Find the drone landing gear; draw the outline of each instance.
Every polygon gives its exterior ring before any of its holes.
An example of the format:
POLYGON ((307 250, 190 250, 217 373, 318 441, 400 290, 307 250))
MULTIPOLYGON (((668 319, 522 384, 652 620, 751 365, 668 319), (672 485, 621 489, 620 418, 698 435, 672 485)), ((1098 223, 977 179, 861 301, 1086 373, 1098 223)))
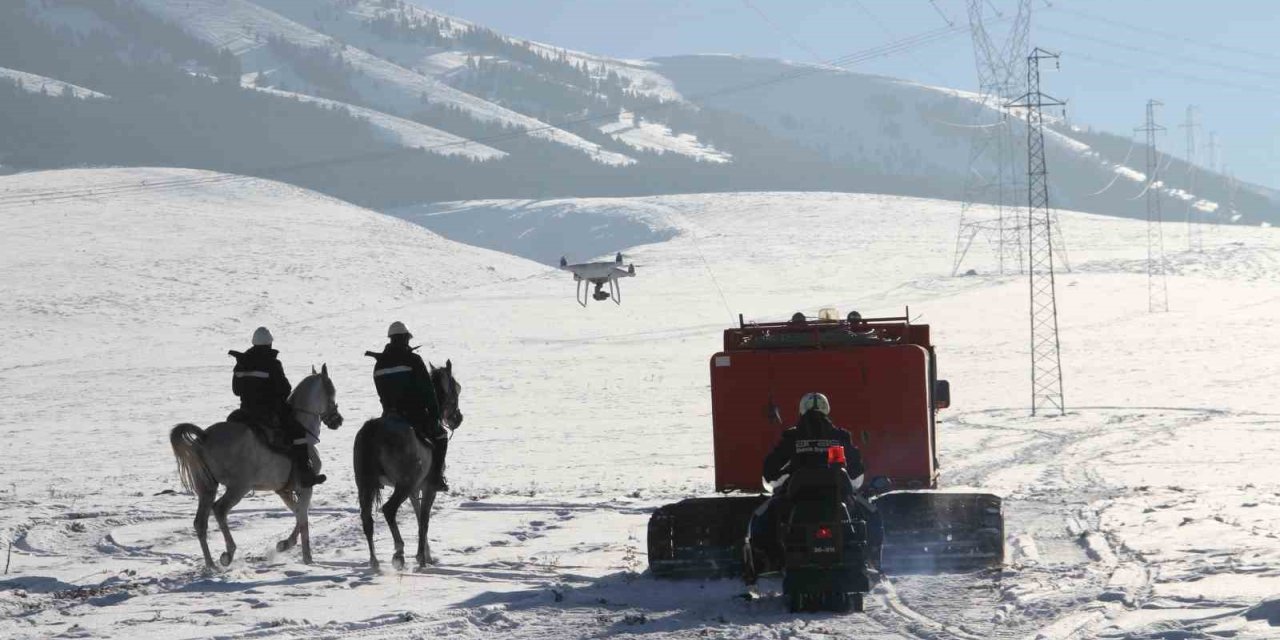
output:
MULTIPOLYGON (((603 301, 612 299, 616 304, 621 305, 621 291, 620 282, 613 278, 598 280, 590 280, 590 283, 594 285, 594 291, 590 292, 590 297, 598 301, 603 301), (602 288, 608 283, 609 289, 607 292, 602 288)), ((577 286, 577 292, 576 299, 581 306, 586 307, 588 303, 588 299, 587 280, 579 280, 577 286)))

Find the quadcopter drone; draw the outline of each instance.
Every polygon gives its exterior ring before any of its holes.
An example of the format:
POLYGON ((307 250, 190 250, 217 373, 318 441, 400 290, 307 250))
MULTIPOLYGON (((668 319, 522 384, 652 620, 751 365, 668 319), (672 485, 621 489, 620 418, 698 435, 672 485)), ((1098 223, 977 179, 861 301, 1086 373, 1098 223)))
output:
POLYGON ((617 304, 621 304, 621 290, 619 278, 636 276, 634 263, 623 268, 623 254, 618 252, 613 262, 597 262, 574 264, 569 264, 566 258, 562 257, 560 263, 560 269, 572 272, 577 286, 576 299, 579 304, 585 307, 588 303, 587 290, 588 283, 595 285, 591 297, 598 301, 612 300, 617 304), (610 289, 606 292, 603 287, 607 284, 610 289))

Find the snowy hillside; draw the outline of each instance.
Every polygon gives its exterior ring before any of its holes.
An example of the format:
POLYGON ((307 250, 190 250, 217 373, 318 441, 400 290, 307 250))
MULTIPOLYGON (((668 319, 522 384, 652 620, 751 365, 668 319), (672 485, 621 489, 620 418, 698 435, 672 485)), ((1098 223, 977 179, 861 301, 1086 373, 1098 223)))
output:
MULTIPOLYGON (((622 196, 756 190, 842 191, 962 199, 970 176, 969 159, 973 133, 1000 124, 998 113, 979 105, 972 92, 822 66, 722 55, 686 55, 646 61, 620 60, 517 38, 410 3, 373 0, 121 0, 110 3, 28 0, 1 6, 0 37, 18 41, 18 47, 0 51, 0 66, 73 82, 126 103, 138 99, 169 108, 169 116, 131 122, 108 107, 74 109, 0 96, 5 129, 50 128, 72 132, 104 120, 125 121, 117 130, 173 127, 182 135, 155 133, 156 143, 71 134, 63 149, 18 136, 0 137, 21 169, 111 164, 191 166, 285 180, 376 209, 457 199, 622 196), (261 125, 278 151, 270 154, 227 133, 207 134, 187 118, 242 130, 261 125), (297 99, 331 113, 285 115, 279 102, 297 99), (219 81, 234 81, 256 100, 217 91, 219 81), (310 135, 289 132, 272 118, 309 124, 310 135), (175 91, 173 72, 204 81, 175 91)), ((1053 201, 1066 208, 1125 217, 1144 217, 1142 148, 1130 139, 1051 119, 1048 143, 1053 201)), ((1206 221, 1246 224, 1280 223, 1280 204, 1271 191, 1200 169, 1193 189, 1186 164, 1165 156, 1164 195, 1179 209, 1189 201, 1206 221)), ((1007 121, 1014 139, 1025 137, 1017 116, 1007 121)))
MULTIPOLYGON (((1172 255, 1171 314, 1147 314, 1142 223, 1063 212, 1075 270, 1058 278, 1069 416, 1031 419, 1026 414, 1025 281, 1019 277, 948 277, 956 203, 893 197, 821 193, 714 194, 628 199, 454 203, 401 214, 454 235, 543 259, 555 228, 582 227, 577 258, 623 249, 639 266, 621 305, 576 306, 565 273, 444 239, 412 225, 285 185, 169 170, 80 170, 0 177, 0 284, 4 289, 0 381, 8 404, 1 420, 10 453, 0 468, 0 539, 13 542, 9 574, 0 578, 0 635, 7 637, 593 637, 1160 638, 1194 636, 1273 638, 1280 551, 1273 529, 1280 483, 1269 462, 1280 449, 1276 415, 1266 403, 1278 365, 1259 354, 1256 336, 1275 334, 1280 292, 1280 239, 1266 229, 1220 228, 1206 232, 1206 253, 1172 255), (902 309, 933 326, 943 375, 952 381, 955 403, 938 426, 945 486, 982 486, 1005 494, 1011 562, 999 575, 895 576, 874 591, 865 616, 787 615, 769 580, 762 601, 745 602, 735 581, 660 583, 644 574, 645 521, 652 507, 712 489, 707 362, 734 314, 774 319, 827 304, 878 314, 902 309), (312 524, 317 565, 270 549, 291 524, 274 496, 250 497, 230 517, 242 554, 230 569, 205 575, 191 527, 195 499, 180 490, 165 436, 177 421, 213 422, 233 406, 225 349, 243 347, 259 322, 272 326, 289 375, 298 380, 312 363, 328 362, 348 424, 322 436, 321 452, 330 480, 316 492, 312 524), (380 346, 385 325, 396 318, 413 328, 427 359, 454 361, 467 418, 450 451, 452 493, 439 501, 431 535, 440 564, 422 573, 367 573, 350 468, 351 438, 377 407, 364 350, 380 346), (182 176, 210 178, 177 188, 16 207, 12 197, 86 184, 168 180, 182 176)), ((376 540, 385 559, 391 544, 381 521, 376 540)))
MULTIPOLYGON (((199 0, 177 3, 161 0, 142 0, 148 8, 190 30, 208 43, 227 48, 243 60, 242 64, 254 68, 273 67, 284 62, 272 54, 264 42, 274 36, 294 45, 323 50, 336 50, 360 72, 367 83, 361 94, 374 103, 388 105, 393 111, 406 112, 422 100, 454 107, 482 122, 492 122, 521 129, 536 137, 546 138, 580 150, 604 164, 628 164, 634 161, 623 155, 603 150, 597 145, 537 120, 456 90, 449 86, 355 47, 350 47, 248 0, 199 0)), ((283 3, 307 12, 315 8, 313 3, 283 3)))
POLYGON ((385 134, 389 140, 405 147, 431 150, 442 155, 462 155, 473 159, 485 160, 503 157, 505 153, 473 141, 409 120, 367 108, 300 93, 262 87, 253 87, 258 91, 306 102, 344 109, 353 115, 367 120, 385 134))
POLYGON ((0 67, 0 80, 5 80, 16 82, 23 90, 31 92, 59 96, 68 91, 72 97, 81 99, 94 98, 107 98, 105 94, 69 83, 39 75, 0 67))

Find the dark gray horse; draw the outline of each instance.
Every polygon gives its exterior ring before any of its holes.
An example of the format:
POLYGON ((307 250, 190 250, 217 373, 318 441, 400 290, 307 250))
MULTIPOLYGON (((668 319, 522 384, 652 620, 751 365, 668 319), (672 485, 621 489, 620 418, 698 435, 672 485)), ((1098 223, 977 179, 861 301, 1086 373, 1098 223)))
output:
MULTIPOLYGON (((419 439, 408 422, 396 416, 386 416, 365 422, 356 437, 354 447, 354 469, 358 492, 363 530, 369 545, 371 568, 377 570, 379 566, 373 540, 373 506, 380 501, 382 487, 392 487, 393 491, 381 508, 393 536, 395 549, 392 561, 397 570, 404 568, 404 543, 396 522, 397 510, 407 498, 412 502, 418 522, 418 548, 416 556, 418 569, 433 561, 428 540, 429 521, 437 490, 426 481, 435 462, 434 450, 419 439)), ((453 377, 451 360, 442 369, 430 366, 432 382, 439 402, 443 423, 451 429, 456 429, 464 419, 458 407, 461 387, 453 377)))
MULTIPOLYGON (((312 560, 309 537, 308 512, 313 488, 299 486, 290 457, 268 448, 249 426, 234 422, 221 422, 203 430, 191 424, 179 424, 172 429, 170 439, 183 485, 199 498, 195 527, 207 567, 214 567, 207 540, 208 518, 211 510, 225 539, 226 551, 219 557, 223 567, 231 564, 236 548, 227 523, 227 514, 249 491, 272 491, 278 494, 295 516, 295 525, 291 535, 277 543, 277 551, 284 551, 295 546, 301 534, 303 562, 310 564, 312 560), (227 486, 223 496, 215 501, 219 484, 227 486)), ((334 430, 343 423, 335 400, 336 392, 324 366, 319 374, 314 372, 295 387, 288 400, 296 418, 314 437, 319 431, 320 421, 334 430)), ((311 452, 314 467, 319 473, 320 461, 313 445, 311 452)))

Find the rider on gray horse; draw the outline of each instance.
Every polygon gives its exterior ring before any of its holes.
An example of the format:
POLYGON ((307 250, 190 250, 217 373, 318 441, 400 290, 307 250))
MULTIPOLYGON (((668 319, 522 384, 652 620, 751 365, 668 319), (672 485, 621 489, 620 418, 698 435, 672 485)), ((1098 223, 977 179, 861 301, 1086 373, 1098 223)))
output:
MULTIPOLYGON (((233 392, 241 399, 240 411, 246 418, 264 427, 282 429, 290 445, 290 454, 302 485, 309 487, 326 481, 326 475, 316 473, 312 467, 307 429, 294 418, 287 401, 292 388, 277 357, 278 352, 272 348, 273 337, 266 327, 259 327, 253 334, 251 348, 242 353, 234 351, 228 353, 237 359, 233 374, 233 392)), ((233 415, 227 421, 234 421, 233 415)))
POLYGON ((391 323, 387 333, 389 341, 381 353, 365 352, 375 358, 374 383, 383 408, 383 417, 398 416, 410 424, 419 438, 436 451, 436 464, 432 465, 428 481, 440 491, 448 492, 449 488, 443 476, 443 469, 449 441, 449 432, 440 424, 440 408, 430 373, 422 359, 409 344, 412 335, 401 321, 391 323))

